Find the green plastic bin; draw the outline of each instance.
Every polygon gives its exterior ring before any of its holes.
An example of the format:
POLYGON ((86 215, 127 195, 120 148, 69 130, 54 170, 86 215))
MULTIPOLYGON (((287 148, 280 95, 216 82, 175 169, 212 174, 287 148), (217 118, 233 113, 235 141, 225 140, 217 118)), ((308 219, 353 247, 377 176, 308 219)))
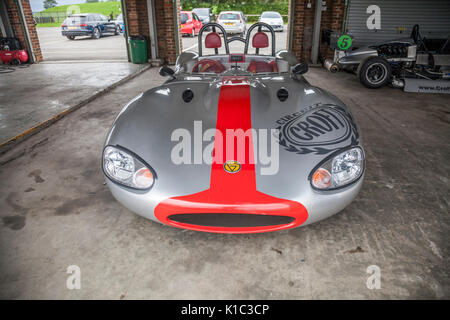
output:
POLYGON ((129 42, 130 52, 131 62, 135 64, 140 64, 147 63, 148 60, 147 55, 147 40, 142 36, 137 36, 135 37, 129 37, 128 42, 129 42))

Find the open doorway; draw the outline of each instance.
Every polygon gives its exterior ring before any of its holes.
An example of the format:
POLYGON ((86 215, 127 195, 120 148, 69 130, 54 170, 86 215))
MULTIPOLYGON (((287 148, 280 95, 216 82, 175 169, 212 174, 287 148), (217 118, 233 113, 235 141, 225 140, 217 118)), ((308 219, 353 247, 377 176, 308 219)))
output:
MULTIPOLYGON (((267 23, 272 26, 275 32, 275 47, 276 51, 288 48, 288 29, 290 0, 274 0, 270 1, 260 0, 250 0, 245 2, 239 1, 221 1, 213 0, 201 2, 192 0, 180 0, 181 9, 179 18, 180 26, 179 35, 182 40, 182 51, 198 51, 198 33, 203 24, 210 22, 215 22, 224 27, 228 37, 239 36, 245 38, 250 27, 254 23, 260 21, 267 23)), ((244 48, 244 42, 234 41, 230 43, 230 52, 235 53, 243 52, 244 48)), ((271 45, 267 48, 260 49, 260 54, 269 54, 271 49, 271 45)), ((213 54, 215 50, 211 49, 203 48, 204 54, 213 54)), ((212 30, 208 30, 203 33, 203 40, 210 31, 212 30)), ((251 36, 258 31, 254 29, 251 36)), ((249 53, 252 49, 250 44, 249 53)))
POLYGON ((123 14, 123 1, 107 1, 102 2, 93 0, 89 1, 81 0, 53 1, 31 0, 31 5, 44 61, 128 61, 123 14))

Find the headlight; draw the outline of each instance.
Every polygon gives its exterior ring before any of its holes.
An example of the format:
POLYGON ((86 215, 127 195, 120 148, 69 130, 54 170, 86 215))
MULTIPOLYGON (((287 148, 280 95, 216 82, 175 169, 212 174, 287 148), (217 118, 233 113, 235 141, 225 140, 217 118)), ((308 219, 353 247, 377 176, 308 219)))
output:
POLYGON ((103 168, 106 176, 115 182, 133 188, 143 190, 148 189, 152 187, 155 179, 153 171, 148 168, 145 164, 130 152, 112 146, 108 146, 104 149, 103 156, 103 168))
POLYGON ((354 147, 333 155, 313 170, 312 174, 310 176, 311 183, 313 188, 321 190, 331 190, 340 188, 350 184, 360 178, 364 170, 364 153, 361 147, 354 147))

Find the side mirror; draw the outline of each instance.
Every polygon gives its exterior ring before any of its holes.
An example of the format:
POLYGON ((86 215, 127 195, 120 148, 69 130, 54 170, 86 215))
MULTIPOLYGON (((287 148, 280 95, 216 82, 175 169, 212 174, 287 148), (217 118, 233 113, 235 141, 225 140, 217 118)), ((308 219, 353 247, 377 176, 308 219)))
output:
POLYGON ((293 74, 298 75, 300 75, 306 73, 308 70, 308 64, 305 62, 301 63, 299 63, 295 65, 292 69, 293 74))
POLYGON ((173 78, 174 76, 174 72, 175 74, 174 70, 169 67, 165 66, 164 66, 160 68, 159 74, 164 77, 171 77, 173 78))

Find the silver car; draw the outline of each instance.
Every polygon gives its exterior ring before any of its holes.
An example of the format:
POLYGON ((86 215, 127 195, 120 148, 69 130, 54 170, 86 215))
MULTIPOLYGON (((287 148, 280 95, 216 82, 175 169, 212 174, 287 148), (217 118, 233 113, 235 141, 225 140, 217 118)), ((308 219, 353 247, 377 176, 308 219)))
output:
POLYGON ((229 34, 245 34, 246 30, 246 18, 241 11, 224 11, 219 14, 217 19, 217 23, 221 25, 225 31, 229 34))
POLYGON ((128 103, 116 118, 107 137, 103 151, 103 169, 107 184, 114 197, 127 208, 142 216, 169 226, 199 231, 222 233, 252 233, 282 230, 306 225, 326 218, 344 209, 357 195, 362 185, 365 168, 365 157, 359 132, 352 115, 344 103, 330 93, 309 84, 301 75, 307 71, 307 64, 298 62, 294 54, 286 50, 276 51, 272 40, 269 55, 259 55, 259 49, 269 47, 269 34, 260 30, 264 27, 268 29, 273 40, 276 34, 268 24, 257 23, 250 27, 245 39, 237 38, 233 40, 245 41, 244 53, 230 54, 228 38, 223 27, 218 24, 205 24, 199 32, 199 52, 185 51, 177 58, 176 71, 164 66, 159 73, 169 79, 164 84, 144 92, 128 103), (204 47, 225 52, 204 55, 204 47), (212 29, 202 44, 202 34, 207 27, 212 29))
POLYGON ((275 30, 273 31, 283 32, 284 28, 284 24, 283 19, 280 13, 272 11, 266 11, 261 14, 261 15, 258 21, 261 22, 269 24, 275 30))

